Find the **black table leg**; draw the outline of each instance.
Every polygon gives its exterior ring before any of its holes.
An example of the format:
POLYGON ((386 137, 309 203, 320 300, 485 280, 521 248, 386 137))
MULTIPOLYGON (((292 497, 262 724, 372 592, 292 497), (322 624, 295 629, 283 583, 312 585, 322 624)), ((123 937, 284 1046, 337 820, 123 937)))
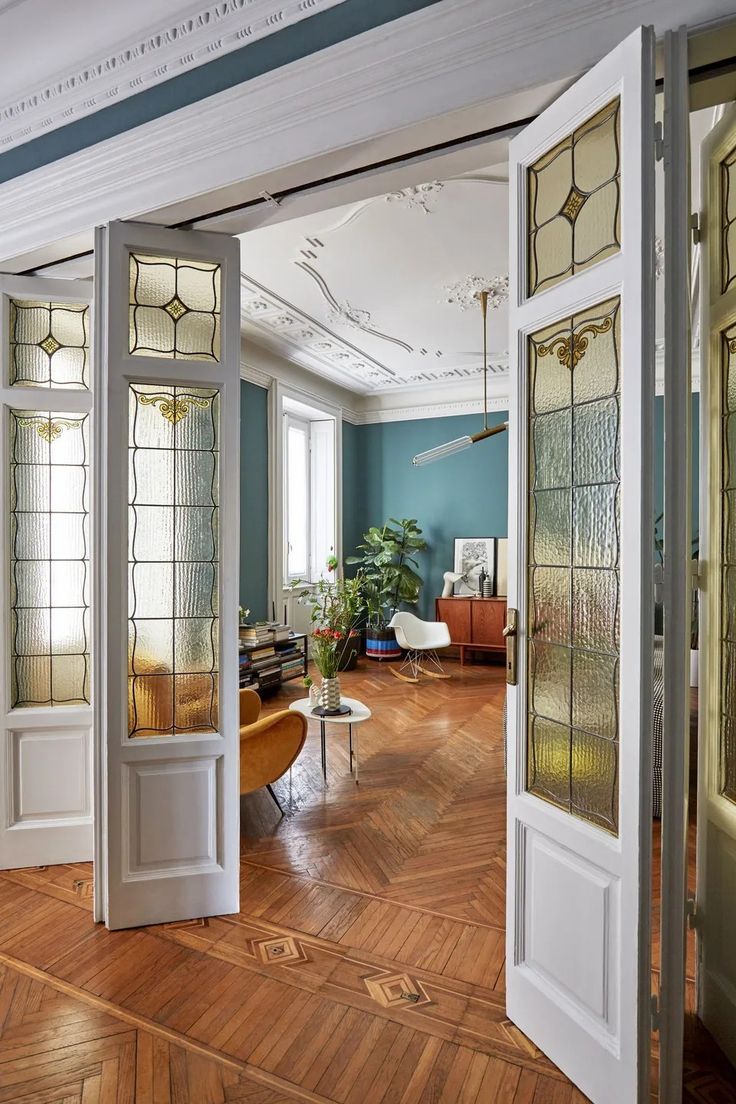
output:
POLYGON ((327 780, 326 746, 326 728, 325 723, 322 719, 320 723, 321 751, 322 771, 325 784, 327 780))
POLYGON ((353 754, 352 725, 350 722, 349 727, 349 746, 350 768, 351 773, 353 769, 353 754))

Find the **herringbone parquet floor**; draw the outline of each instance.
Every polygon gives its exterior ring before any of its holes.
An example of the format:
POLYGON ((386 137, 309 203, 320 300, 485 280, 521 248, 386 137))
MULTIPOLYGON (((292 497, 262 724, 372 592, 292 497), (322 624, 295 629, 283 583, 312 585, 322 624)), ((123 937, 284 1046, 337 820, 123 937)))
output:
MULTIPOLYGON (((349 773, 345 730, 333 729, 328 737, 329 787, 322 787, 316 726, 294 773, 292 813, 282 821, 266 792, 242 799, 242 908, 238 915, 114 933, 91 923, 91 867, 87 864, 0 873, 0 1103, 222 1104, 239 1101, 261 1104, 306 1101, 328 1104, 584 1104, 584 1098, 506 1018, 503 991, 505 809, 501 725, 502 669, 453 666, 453 681, 413 688, 367 662, 345 678, 345 691, 372 704, 375 718, 360 729, 361 785, 356 787, 349 773)), ((723 1085, 702 1078, 687 1100, 733 1104, 723 1085)), ((301 692, 293 687, 267 706, 281 708, 301 692)), ((290 799, 287 781, 276 785, 282 804, 290 799)))

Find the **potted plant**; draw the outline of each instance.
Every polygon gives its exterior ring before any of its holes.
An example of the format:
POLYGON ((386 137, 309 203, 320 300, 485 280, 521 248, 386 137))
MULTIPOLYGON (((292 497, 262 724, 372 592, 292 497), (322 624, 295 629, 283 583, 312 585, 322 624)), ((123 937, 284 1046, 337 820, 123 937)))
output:
POLYGON ((339 672, 354 667, 359 653, 360 634, 357 627, 364 610, 363 591, 363 576, 361 571, 351 579, 339 578, 334 580, 320 579, 311 591, 302 600, 311 604, 311 620, 313 627, 311 634, 311 655, 323 679, 320 691, 320 706, 330 710, 338 710, 340 701, 339 672))
POLYGON ((366 655, 379 659, 399 657, 402 653, 396 641, 394 630, 387 625, 394 613, 403 606, 417 604, 423 580, 416 570, 417 566, 416 553, 426 550, 427 544, 415 519, 391 519, 381 527, 372 527, 365 533, 356 555, 348 558, 347 563, 360 565, 363 575, 363 596, 367 613, 366 640, 366 655))

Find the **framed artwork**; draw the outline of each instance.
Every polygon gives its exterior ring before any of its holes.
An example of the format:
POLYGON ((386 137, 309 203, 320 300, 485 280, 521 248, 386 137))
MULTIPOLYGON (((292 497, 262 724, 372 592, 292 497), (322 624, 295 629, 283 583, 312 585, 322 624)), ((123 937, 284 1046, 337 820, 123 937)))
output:
POLYGON ((495 542, 496 546, 495 571, 495 587, 494 592, 496 596, 507 596, 508 592, 508 540, 505 538, 497 538, 495 542))
POLYGON ((460 595, 468 595, 477 594, 479 589, 478 580, 482 569, 489 576, 492 583, 495 575, 495 538, 455 538, 454 547, 454 570, 462 577, 454 584, 454 593, 460 595))

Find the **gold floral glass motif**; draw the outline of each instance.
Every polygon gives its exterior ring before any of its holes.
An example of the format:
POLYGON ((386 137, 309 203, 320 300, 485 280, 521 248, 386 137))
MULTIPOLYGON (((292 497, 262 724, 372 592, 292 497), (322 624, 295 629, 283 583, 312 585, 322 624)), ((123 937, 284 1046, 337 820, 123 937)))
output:
POLYGON ((83 304, 44 302, 9 299, 9 385, 35 387, 59 387, 71 389, 88 389, 89 331, 89 307, 83 304))
POLYGON ((220 361, 220 296, 221 266, 217 263, 172 257, 131 254, 129 260, 129 350, 130 354, 169 358, 220 361))
POLYGON ((89 703, 89 556, 88 415, 9 410, 11 682, 11 707, 54 706, 89 703))
POLYGON ((218 637, 219 393, 213 389, 137 383, 129 385, 129 736, 143 737, 218 731, 218 637))
POLYGON ((619 673, 619 538, 620 424, 619 395, 620 301, 613 299, 540 330, 529 338, 529 501, 528 610, 529 640, 527 750, 527 790, 572 814, 616 834, 618 829, 619 673))
POLYGON ((721 664, 720 775, 720 793, 736 804, 736 323, 722 334, 722 357, 723 373, 721 418, 722 434, 721 540, 721 664))
POLYGON ((617 98, 531 165, 527 173, 528 197, 528 295, 533 295, 611 255, 620 249, 620 102, 617 98))
POLYGON ((733 149, 721 163, 721 225, 722 229, 721 258, 721 292, 725 293, 736 278, 736 149, 733 149))

